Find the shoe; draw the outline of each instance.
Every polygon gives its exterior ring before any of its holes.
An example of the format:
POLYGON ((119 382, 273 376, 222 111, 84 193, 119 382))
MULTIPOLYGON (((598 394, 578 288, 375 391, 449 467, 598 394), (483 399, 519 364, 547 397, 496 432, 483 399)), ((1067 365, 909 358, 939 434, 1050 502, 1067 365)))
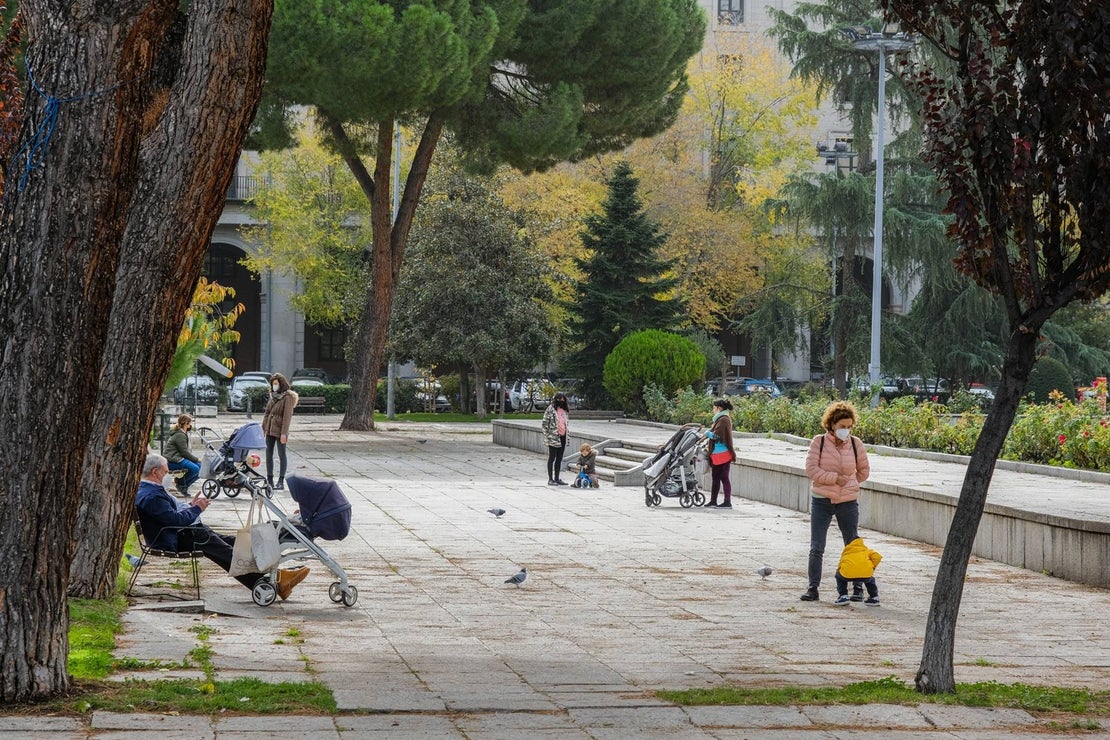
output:
POLYGON ((294 587, 306 578, 311 570, 308 567, 302 566, 297 568, 279 570, 277 580, 277 592, 279 597, 284 601, 289 597, 294 587))
POLYGON ((718 505, 717 503, 716 508, 724 508, 729 509, 733 508, 731 502, 724 502, 719 504, 718 505))
POLYGON ((864 598, 862 589, 854 589, 852 594, 850 597, 850 601, 855 602, 860 602, 864 601, 864 598))
POLYGON ((558 478, 555 479, 555 484, 558 485, 563 485, 561 486, 569 485, 566 482, 558 478))
POLYGON ((706 503, 705 503, 703 507, 704 508, 713 508, 717 507, 718 503, 714 501, 710 501, 706 503))
POLYGON ((819 601, 819 596, 818 589, 812 587, 807 589, 807 590, 800 598, 801 601, 819 601))
POLYGON ((284 481, 283 479, 279 479, 276 484, 273 488, 273 490, 284 490, 284 481))
POLYGON ((845 606, 849 605, 850 601, 850 597, 846 594, 840 594, 834 602, 834 606, 845 606))
POLYGON ((876 596, 872 597, 868 597, 864 602, 865 605, 878 607, 880 604, 879 598, 876 596))
POLYGON ((553 479, 549 479, 548 483, 546 483, 550 486, 555 486, 559 484, 553 479))

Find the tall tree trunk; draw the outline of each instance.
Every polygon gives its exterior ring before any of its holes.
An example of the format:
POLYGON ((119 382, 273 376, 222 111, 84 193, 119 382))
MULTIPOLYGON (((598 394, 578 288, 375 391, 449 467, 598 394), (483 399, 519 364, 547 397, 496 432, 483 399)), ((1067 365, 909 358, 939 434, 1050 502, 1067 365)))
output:
POLYGON ((956 687, 953 664, 956 625, 967 567, 985 504, 996 461, 1012 424, 1027 380, 1034 363, 1038 330, 1025 326, 1011 335, 1003 365, 1001 383, 969 461, 956 509, 939 565, 927 620, 921 661, 915 681, 917 689, 924 693, 953 693, 956 687))
POLYGON ((68 622, 66 584, 85 448, 93 414, 123 231, 134 185, 142 118, 140 81, 152 62, 149 36, 159 37, 176 3, 123 1, 111 5, 81 6, 59 1, 22 0, 21 12, 26 23, 28 66, 40 90, 59 99, 49 102, 38 92, 29 97, 20 141, 32 147, 33 121, 45 122, 56 103, 56 125, 38 129, 44 136, 28 154, 41 168, 17 171, 6 184, 0 211, 0 340, 0 546, 0 696, 6 702, 32 700, 67 689, 68 622))
POLYGON ((152 91, 139 158, 139 181, 124 237, 98 399, 81 479, 81 500, 75 531, 77 546, 70 569, 69 595, 103 599, 112 595, 150 430, 178 337, 215 226, 224 204, 229 180, 261 95, 272 0, 235 0, 231 2, 192 3, 188 19, 180 18, 184 40, 164 50, 158 65, 168 73, 152 91))
POLYGON ((392 217, 388 183, 392 159, 392 141, 394 120, 379 121, 375 170, 372 179, 364 177, 366 170, 338 120, 325 113, 325 120, 332 135, 340 145, 340 151, 370 201, 373 239, 371 273, 367 294, 356 331, 349 371, 351 388, 341 429, 363 431, 373 429, 374 401, 387 339, 393 297, 415 213, 434 153, 442 133, 444 122, 442 114, 434 113, 429 117, 415 152, 395 221, 392 217))
POLYGON ((469 369, 465 363, 459 363, 457 370, 460 378, 459 389, 459 411, 464 414, 470 412, 470 396, 471 388, 469 380, 469 369))
MULTIPOLYGON (((476 397, 476 413, 479 418, 485 418, 488 414, 488 400, 486 390, 486 372, 485 367, 479 364, 474 363, 475 386, 477 390, 476 397)), ((503 390, 501 392, 503 397, 503 390)))

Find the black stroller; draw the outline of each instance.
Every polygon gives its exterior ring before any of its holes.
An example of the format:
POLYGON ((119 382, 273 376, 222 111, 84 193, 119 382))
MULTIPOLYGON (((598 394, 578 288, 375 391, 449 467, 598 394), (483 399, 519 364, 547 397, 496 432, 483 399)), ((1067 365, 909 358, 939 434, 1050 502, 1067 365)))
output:
POLYGON ((271 578, 259 580, 252 590, 252 598, 258 606, 269 606, 276 598, 276 574, 282 563, 292 560, 317 559, 339 579, 330 584, 328 593, 332 602, 349 607, 354 605, 358 598, 358 589, 349 583, 345 572, 314 539, 319 538, 332 541, 344 539, 349 533, 351 521, 351 504, 335 481, 314 479, 301 476, 289 476, 286 481, 290 495, 300 506, 299 511, 288 517, 279 505, 270 498, 270 488, 263 482, 239 472, 242 484, 274 517, 273 524, 278 529, 281 557, 270 573, 271 578))
POLYGON ((242 480, 244 476, 264 489, 267 497, 272 497, 272 491, 264 477, 248 464, 248 457, 253 451, 265 449, 265 436, 259 422, 250 422, 234 430, 226 441, 222 441, 212 429, 205 427, 198 430, 206 449, 202 459, 200 477, 205 479, 200 491, 210 500, 223 493, 230 498, 235 498, 245 488, 242 480))
POLYGON ((694 464, 703 440, 700 424, 688 424, 681 427, 662 447, 659 452, 645 460, 643 465, 645 492, 645 506, 660 506, 663 497, 678 498, 681 507, 703 506, 706 497, 698 488, 694 464))

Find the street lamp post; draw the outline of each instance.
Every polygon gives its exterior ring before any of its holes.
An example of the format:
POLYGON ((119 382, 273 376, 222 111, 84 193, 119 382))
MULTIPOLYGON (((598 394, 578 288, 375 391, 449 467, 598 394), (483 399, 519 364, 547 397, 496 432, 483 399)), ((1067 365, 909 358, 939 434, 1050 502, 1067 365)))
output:
MULTIPOLYGON (((875 154, 876 170, 873 263, 870 358, 869 367, 869 379, 873 388, 881 382, 881 363, 880 358, 881 332, 883 225, 884 183, 885 103, 886 54, 910 49, 915 44, 910 34, 885 27, 882 32, 873 32, 860 28, 842 29, 857 50, 878 52, 878 85, 876 150, 875 154)), ((877 403, 878 395, 873 400, 873 405, 877 403)))

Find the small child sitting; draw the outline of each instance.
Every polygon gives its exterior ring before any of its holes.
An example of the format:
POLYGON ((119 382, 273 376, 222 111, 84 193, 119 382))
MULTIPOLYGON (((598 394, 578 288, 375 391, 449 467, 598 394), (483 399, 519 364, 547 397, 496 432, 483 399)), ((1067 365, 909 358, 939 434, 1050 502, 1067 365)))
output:
POLYGON ((579 469, 589 483, 589 487, 594 488, 599 488, 598 478, 595 469, 597 454, 588 443, 583 443, 580 448, 580 454, 578 462, 579 469))
POLYGON ((867 590, 868 598, 863 602, 870 606, 879 606, 880 604, 874 572, 882 558, 881 554, 867 547, 861 538, 857 537, 845 546, 835 575, 838 596, 833 605, 840 606, 848 605, 851 600, 848 594, 848 582, 853 581, 862 583, 867 590))

